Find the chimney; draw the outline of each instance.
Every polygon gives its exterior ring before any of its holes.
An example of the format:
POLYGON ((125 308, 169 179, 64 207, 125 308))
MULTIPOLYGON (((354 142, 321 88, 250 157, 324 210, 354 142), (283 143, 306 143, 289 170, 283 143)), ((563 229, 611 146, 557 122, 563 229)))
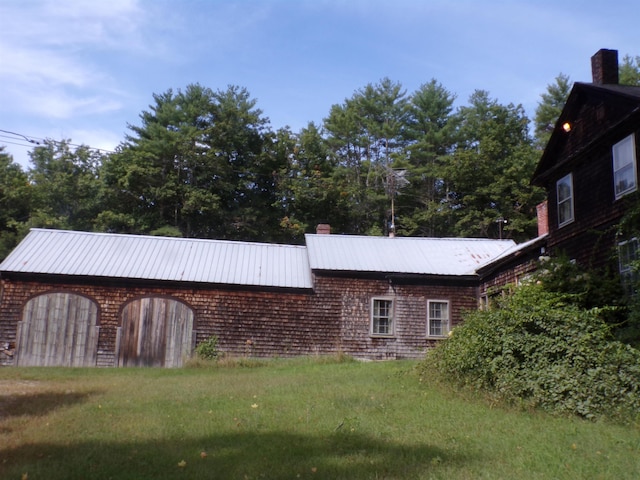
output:
POLYGON ((331 233, 331 229, 330 224, 318 224, 316 228, 316 234, 327 234, 327 235, 331 233))
POLYGON ((536 206, 537 214, 538 232, 538 236, 541 236, 545 234, 549 233, 548 214, 548 204, 547 200, 546 200, 536 206))
POLYGON ((591 57, 592 75, 593 83, 598 85, 611 84, 619 84, 618 61, 618 51, 616 50, 601 49, 596 54, 591 57))

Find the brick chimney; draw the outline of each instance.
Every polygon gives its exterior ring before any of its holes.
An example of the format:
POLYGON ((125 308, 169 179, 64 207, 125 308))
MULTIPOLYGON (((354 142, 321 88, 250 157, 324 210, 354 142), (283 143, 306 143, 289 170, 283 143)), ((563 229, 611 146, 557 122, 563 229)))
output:
POLYGON ((329 234, 331 233, 331 229, 330 224, 318 224, 316 228, 316 234, 329 234))
POLYGON ((541 236, 545 234, 549 233, 548 212, 548 204, 547 200, 546 200, 536 206, 537 214, 538 232, 538 236, 541 236))
POLYGON ((596 54, 591 57, 592 75, 593 83, 598 85, 611 84, 619 84, 618 61, 618 51, 616 50, 601 49, 596 54))

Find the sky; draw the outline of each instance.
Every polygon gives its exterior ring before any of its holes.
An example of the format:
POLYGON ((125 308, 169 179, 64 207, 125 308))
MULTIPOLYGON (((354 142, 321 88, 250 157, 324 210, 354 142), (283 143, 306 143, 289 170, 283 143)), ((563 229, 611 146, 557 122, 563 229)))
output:
POLYGON ((456 96, 456 108, 464 105, 475 90, 485 90, 501 104, 521 104, 531 120, 541 96, 560 73, 569 76, 571 82, 591 82, 590 57, 601 48, 617 49, 620 57, 640 55, 640 1, 563 0, 49 0, 0 0, 0 144, 25 168, 30 167, 28 153, 40 139, 65 140, 103 150, 113 150, 129 132, 128 125, 140 125, 139 116, 153 104, 153 94, 182 90, 195 83, 215 90, 226 90, 229 85, 245 87, 274 130, 288 126, 296 133, 312 121, 320 126, 334 104, 341 104, 365 86, 387 78, 402 85, 409 95, 433 79, 456 96))

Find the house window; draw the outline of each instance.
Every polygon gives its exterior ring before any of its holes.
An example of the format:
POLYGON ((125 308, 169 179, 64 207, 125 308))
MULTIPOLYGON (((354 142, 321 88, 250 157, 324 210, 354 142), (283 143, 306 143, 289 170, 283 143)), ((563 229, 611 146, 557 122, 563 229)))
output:
POLYGON ((478 306, 480 310, 488 310, 489 308, 489 297, 487 293, 485 293, 481 295, 479 299, 478 306))
POLYGON ((558 220, 558 226, 561 227, 573 221, 574 219, 573 191, 572 178, 572 174, 569 174, 557 181, 557 198, 558 220))
POLYGON ((638 272, 637 267, 635 264, 640 257, 640 245, 637 238, 632 238, 632 239, 618 243, 619 261, 619 270, 622 282, 628 293, 634 293, 635 285, 638 279, 638 272))
POLYGON ((371 328, 371 335, 389 336, 393 336, 393 302, 391 299, 375 298, 372 301, 371 328))
POLYGON ((428 300, 428 315, 427 324, 428 337, 443 337, 448 335, 450 322, 449 305, 449 301, 435 300, 428 300))
POLYGON ((617 199, 637 189, 637 179, 634 135, 630 135, 613 146, 613 166, 614 180, 615 198, 617 199))

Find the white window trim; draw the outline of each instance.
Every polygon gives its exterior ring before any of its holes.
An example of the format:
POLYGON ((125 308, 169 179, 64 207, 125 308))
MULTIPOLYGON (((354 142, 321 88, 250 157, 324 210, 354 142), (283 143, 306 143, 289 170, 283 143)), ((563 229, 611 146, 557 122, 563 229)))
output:
POLYGON ((427 338, 435 338, 437 339, 446 338, 451 330, 451 304, 449 300, 441 299, 429 299, 427 302, 427 329, 426 334, 427 338), (448 316, 446 320, 446 325, 443 325, 443 331, 441 335, 431 335, 431 318, 430 314, 431 312, 430 307, 432 303, 443 303, 447 305, 447 312, 448 316))
POLYGON ((387 297, 383 296, 381 297, 372 297, 370 304, 370 334, 372 337, 383 338, 393 338, 395 335, 395 299, 392 297, 387 297), (376 301, 387 301, 391 302, 390 314, 389 321, 389 333, 380 333, 374 332, 374 314, 375 310, 374 306, 376 301))
POLYGON ((636 191, 638 187, 637 174, 637 166, 636 157, 635 138, 633 133, 612 146, 612 162, 615 198, 617 200, 628 194, 636 191), (627 163, 621 168, 617 170, 615 168, 616 152, 625 142, 630 142, 631 146, 631 162, 633 173, 633 177, 634 181, 632 186, 620 192, 616 192, 616 173, 629 164, 627 163))
POLYGON ((575 217, 574 202, 574 196, 573 177, 572 173, 570 173, 559 179, 556 183, 556 200, 558 223, 558 227, 562 227, 569 224, 573 222, 575 217), (570 196, 562 201, 562 203, 569 202, 571 209, 571 213, 570 217, 562 222, 560 218, 560 206, 561 202, 559 196, 559 185, 565 181, 567 178, 570 189, 570 196))

